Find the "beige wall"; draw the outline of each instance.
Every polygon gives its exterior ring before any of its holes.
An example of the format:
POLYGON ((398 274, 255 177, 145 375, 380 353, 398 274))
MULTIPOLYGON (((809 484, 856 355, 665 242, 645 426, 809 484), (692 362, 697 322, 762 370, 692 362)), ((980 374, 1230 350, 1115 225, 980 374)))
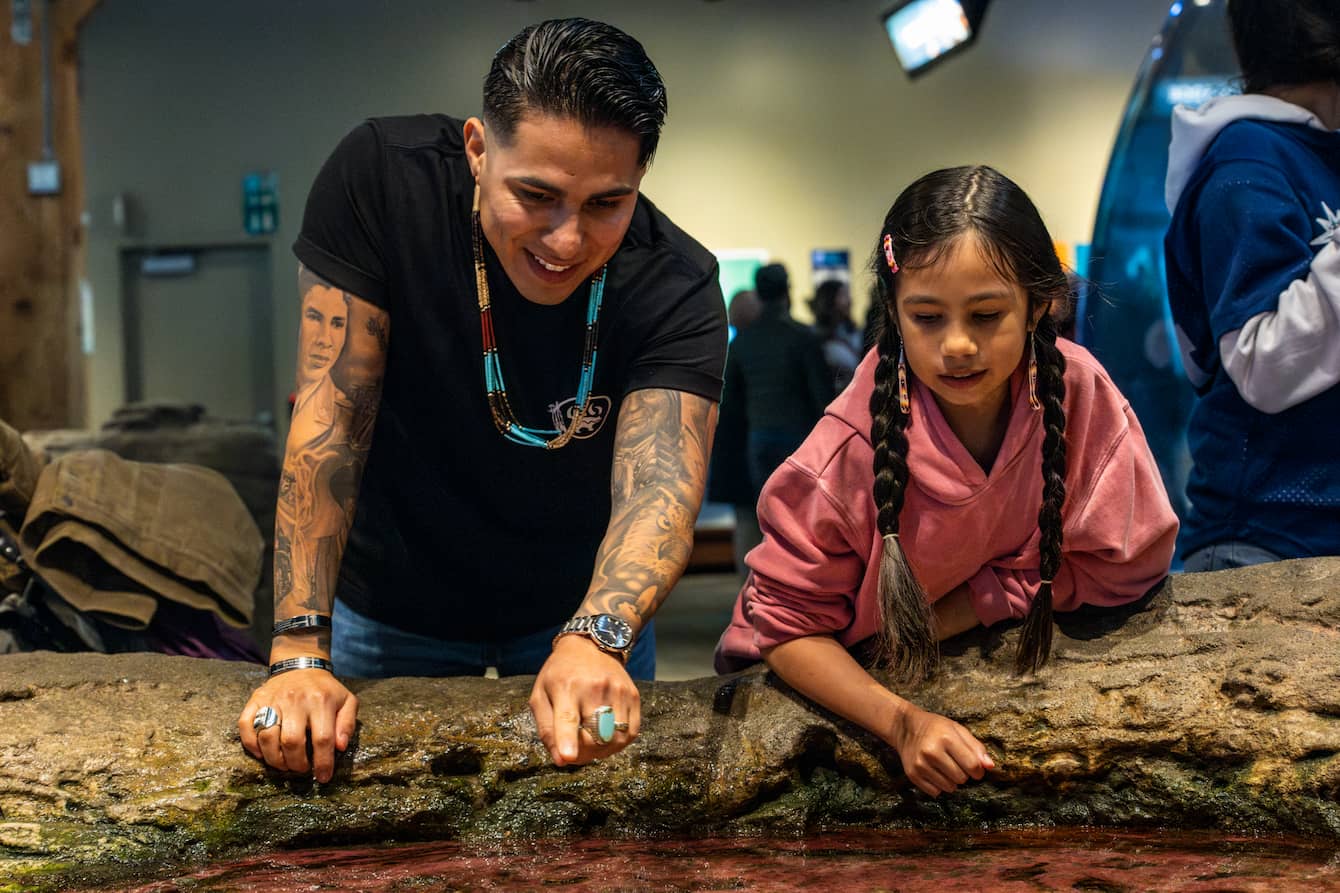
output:
POLYGON ((811 247, 849 247, 860 264, 894 195, 916 175, 939 166, 989 162, 1018 180, 1033 196, 1057 238, 1087 243, 1110 147, 1137 67, 1166 13, 1167 0, 995 0, 977 47, 914 84, 902 75, 878 25, 887 0, 656 0, 537 0, 232 0, 228 3, 173 0, 105 0, 84 29, 84 117, 89 199, 89 271, 95 295, 96 350, 90 361, 90 423, 100 422, 121 402, 124 388, 117 250, 133 237, 149 242, 233 241, 241 237, 240 178, 248 169, 275 169, 281 176, 282 226, 274 240, 276 409, 292 380, 297 313, 292 244, 310 179, 340 136, 365 116, 423 111, 476 112, 483 74, 495 48, 530 20, 581 14, 610 21, 640 38, 670 89, 670 118, 644 192, 710 249, 763 247, 790 266, 802 300, 811 247), (123 234, 112 224, 112 198, 130 194, 143 224, 139 233, 123 234))

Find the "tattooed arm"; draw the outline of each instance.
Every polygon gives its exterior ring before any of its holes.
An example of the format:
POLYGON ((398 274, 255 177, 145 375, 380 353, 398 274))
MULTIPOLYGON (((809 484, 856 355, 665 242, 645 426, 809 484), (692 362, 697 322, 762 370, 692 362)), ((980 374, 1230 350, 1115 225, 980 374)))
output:
MULTIPOLYGON (((381 392, 389 335, 389 319, 383 310, 324 281, 306 268, 299 268, 302 302, 298 356, 298 386, 282 470, 275 529, 275 619, 280 620, 304 614, 331 614, 338 571, 350 529, 381 392), (339 360, 340 381, 331 376, 339 360)), ((253 694, 238 722, 245 749, 276 767, 306 773, 314 764, 318 780, 327 780, 333 768, 333 749, 343 749, 352 730, 358 702, 332 675, 322 670, 298 670, 271 678, 253 694), (249 723, 261 705, 275 707, 281 713, 281 733, 258 736, 249 723), (312 747, 311 765, 306 756, 309 728, 312 747)), ((305 630, 274 637, 270 662, 301 656, 330 658, 329 632, 305 630)))
MULTIPOLYGON (((296 400, 285 451, 276 519, 275 620, 311 613, 329 614, 333 608, 334 588, 371 440, 385 365, 389 323, 386 312, 327 283, 302 266, 298 276, 302 299, 296 400), (331 377, 333 366, 344 355, 342 390, 331 377)), ((272 646, 272 661, 300 655, 328 657, 328 644, 302 634, 277 637, 272 646)))
POLYGON ((576 616, 605 613, 621 616, 637 631, 649 620, 685 570, 693 542, 693 529, 702 501, 717 412, 716 404, 694 394, 662 389, 646 389, 632 392, 624 401, 619 416, 612 473, 612 507, 609 527, 597 555, 591 587, 576 616))
MULTIPOLYGON (((597 556, 591 585, 577 615, 608 613, 622 617, 638 632, 645 626, 686 568, 693 541, 693 527, 702 501, 717 410, 716 404, 704 398, 675 390, 643 389, 628 395, 621 406, 613 458, 611 518, 597 556)), ((556 641, 553 653, 537 677, 530 701, 540 736, 556 764, 585 763, 623 748, 637 736, 640 723, 640 694, 620 662, 581 636, 566 636, 556 641), (603 704, 613 707, 616 720, 629 723, 607 746, 578 731, 579 720, 603 704)))

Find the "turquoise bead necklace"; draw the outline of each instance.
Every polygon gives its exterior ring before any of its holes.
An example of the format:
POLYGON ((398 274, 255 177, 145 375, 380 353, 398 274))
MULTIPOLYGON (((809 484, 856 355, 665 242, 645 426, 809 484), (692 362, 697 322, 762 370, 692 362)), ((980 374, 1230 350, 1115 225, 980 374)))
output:
POLYGON ((495 426, 506 439, 522 445, 551 450, 562 448, 570 442, 584 419, 593 383, 597 356, 598 319, 602 301, 607 265, 602 267, 591 283, 586 319, 586 333, 575 409, 568 424, 562 428, 532 428, 519 424, 509 403, 493 323, 490 294, 485 267, 482 229, 479 210, 479 194, 476 188, 472 213, 472 241, 478 303, 481 321, 485 383, 488 402, 495 426))

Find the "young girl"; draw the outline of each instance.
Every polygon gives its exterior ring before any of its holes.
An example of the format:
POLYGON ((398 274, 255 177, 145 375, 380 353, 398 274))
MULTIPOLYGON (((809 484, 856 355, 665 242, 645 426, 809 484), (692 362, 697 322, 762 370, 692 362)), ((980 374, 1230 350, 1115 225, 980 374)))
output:
POLYGON ((872 264, 887 302, 888 324, 877 346, 802 446, 769 480, 758 505, 765 541, 748 556, 752 570, 715 656, 718 672, 734 671, 761 659, 787 683, 825 707, 873 732, 897 750, 909 779, 932 797, 950 791, 994 766, 984 747, 962 725, 919 708, 882 687, 847 650, 872 637, 897 678, 913 682, 934 670, 938 640, 1011 618, 1025 618, 1017 662, 1021 672, 1039 669, 1049 654, 1053 610, 1071 610, 1083 604, 1116 605, 1139 598, 1168 573, 1178 525, 1136 417, 1101 367, 1084 349, 1058 338, 1048 311, 1069 299, 1066 277, 1036 208, 1017 185, 989 167, 940 170, 917 181, 898 198, 887 215, 872 264))

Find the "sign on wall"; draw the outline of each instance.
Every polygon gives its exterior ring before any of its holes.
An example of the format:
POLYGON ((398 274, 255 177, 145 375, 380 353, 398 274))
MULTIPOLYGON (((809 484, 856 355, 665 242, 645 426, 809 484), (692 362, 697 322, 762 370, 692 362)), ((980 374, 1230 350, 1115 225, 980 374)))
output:
POLYGON ((251 235, 265 235, 274 233, 277 229, 279 212, 277 186, 277 173, 270 171, 256 171, 243 176, 243 215, 245 232, 251 235))

